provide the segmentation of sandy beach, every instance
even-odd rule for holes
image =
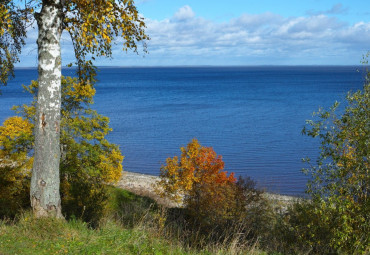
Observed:
[[[180,203],[175,203],[165,198],[162,198],[157,195],[154,187],[156,182],[157,182],[161,179],[157,176],[155,176],[144,174],[136,173],[124,171],[122,176],[115,186],[129,191],[134,193],[138,195],[150,197],[156,201],[160,204],[171,207],[180,207],[183,205]],[[297,197],[268,193],[264,193],[266,198],[274,202],[274,204],[285,207],[294,201],[298,199]]]
[[[181,207],[183,203],[176,203],[168,199],[160,197],[155,191],[155,184],[161,179],[157,176],[155,176],[144,174],[136,173],[124,171],[120,180],[116,184],[115,186],[129,191],[141,196],[145,196],[151,198],[160,204],[169,207]]]

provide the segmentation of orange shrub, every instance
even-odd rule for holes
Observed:
[[[224,169],[224,163],[221,156],[216,154],[212,147],[202,147],[197,140],[193,139],[187,146],[180,149],[182,153],[180,159],[176,156],[166,160],[166,165],[162,166],[160,175],[161,179],[158,184],[158,191],[161,196],[165,196],[177,201],[183,200],[185,206],[191,215],[208,222],[213,220],[213,218],[226,219],[232,216],[234,212],[233,203],[234,199],[232,199],[235,194],[235,184],[236,180],[232,172],[229,176]]]

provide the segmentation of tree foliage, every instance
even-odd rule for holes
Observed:
[[[370,252],[370,170],[370,85],[368,80],[362,91],[347,94],[347,104],[342,114],[337,114],[339,103],[335,103],[333,107],[328,111],[321,109],[315,114],[319,118],[314,121],[309,121],[303,131],[306,135],[319,138],[321,142],[321,152],[316,165],[304,171],[311,176],[308,186],[307,192],[312,195],[315,206],[315,214],[322,219],[321,223],[331,230],[330,245],[333,249],[351,253]],[[308,224],[312,227],[316,224],[312,222]]]
[[[176,156],[172,158],[167,158],[165,167],[162,165],[160,177],[162,178],[159,184],[164,190],[164,194],[175,200],[179,200],[184,193],[185,197],[185,202],[189,202],[188,200],[195,196],[198,188],[202,188],[201,185],[215,184],[224,185],[235,182],[236,180],[233,173],[227,176],[227,172],[223,171],[224,163],[221,156],[218,156],[211,147],[202,147],[197,140],[193,139],[187,146],[180,149],[182,153],[180,159]]]
[[[21,52],[21,47],[25,44],[26,30],[27,23],[29,20],[29,14],[31,10],[27,4],[24,9],[20,9],[10,0],[2,0],[0,3],[0,85],[6,85],[9,76],[14,76],[14,63],[18,62],[19,60],[18,56]]]
[[[6,216],[9,217],[13,217],[19,209],[29,206],[29,184],[31,173],[30,169],[32,168],[32,158],[27,157],[27,151],[30,150],[32,143],[32,132],[33,126],[29,121],[20,117],[11,117],[4,122],[3,126],[0,126],[0,206],[0,217]]]
[[[105,203],[105,185],[116,181],[121,177],[123,156],[117,146],[108,142],[104,137],[111,131],[108,118],[99,114],[90,108],[96,90],[89,86],[82,86],[76,78],[67,77],[62,79],[62,90],[63,102],[62,107],[61,140],[62,154],[61,167],[61,183],[62,203],[65,207],[63,212],[69,216],[73,215],[83,218],[88,221],[97,221],[103,212]],[[34,95],[32,104],[13,107],[23,118],[18,116],[9,118],[0,129],[0,157],[4,163],[1,169],[1,180],[9,183],[9,189],[18,190],[18,185],[25,185],[24,180],[29,181],[30,171],[32,164],[32,150],[33,138],[32,131],[35,120],[35,108],[38,83],[34,81],[31,85],[25,87],[26,91]],[[9,194],[9,200],[16,200],[10,193],[4,190],[2,185],[0,195]],[[8,180],[14,180],[11,184]]]
[[[91,61],[85,59],[90,56],[93,60],[97,57],[103,56],[112,57],[112,44],[117,37],[121,37],[123,40],[122,48],[124,52],[130,49],[137,53],[137,42],[142,41],[144,50],[146,50],[145,40],[150,39],[144,32],[145,25],[144,20],[139,14],[132,0],[96,0],[92,1],[82,0],[70,0],[65,3],[63,11],[64,15],[64,26],[66,31],[70,34],[74,46],[75,54],[77,60],[76,62],[79,68],[78,73],[80,77],[88,78],[91,73],[95,73]]]
[[[96,72],[93,62],[97,56],[112,57],[112,45],[117,43],[117,38],[121,38],[122,46],[123,51],[133,50],[134,52],[138,52],[138,42],[142,41],[143,49],[146,52],[146,40],[150,39],[145,33],[145,26],[144,19],[138,12],[133,0],[95,0],[91,1],[83,0],[64,0],[62,3],[62,13],[63,25],[62,29],[67,31],[70,34],[74,48],[78,70],[78,76],[86,82],[92,80]],[[34,23],[34,16],[37,17],[42,6],[47,4],[40,0],[25,0],[17,2],[10,0],[2,0],[0,4],[0,84],[6,84],[9,76],[14,76],[14,63],[20,61],[18,57],[22,48],[25,44],[26,32],[26,28]]]

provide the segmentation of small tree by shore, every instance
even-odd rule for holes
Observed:
[[[370,252],[370,122],[370,83],[367,79],[362,91],[347,94],[347,102],[343,114],[337,115],[339,103],[335,103],[328,111],[321,109],[315,114],[319,119],[308,121],[303,133],[314,138],[319,138],[321,142],[320,153],[317,164],[303,171],[311,176],[307,191],[312,197],[312,218],[321,219],[317,222],[312,221],[307,223],[307,227],[312,231],[302,232],[303,238],[313,246],[318,245],[318,242],[322,241],[314,230],[319,231],[326,229],[330,230],[326,238],[332,250],[350,253],[348,254]]]
[[[228,174],[224,169],[224,163],[221,156],[216,154],[212,147],[203,147],[195,138],[185,147],[181,147],[181,157],[167,158],[166,165],[162,166],[160,176],[161,180],[157,184],[157,192],[162,196],[178,201],[182,199],[187,217],[187,222],[196,227],[196,233],[205,235],[205,238],[219,241],[223,239],[233,238],[237,233],[239,241],[246,240],[257,239],[261,233],[261,229],[265,227],[268,220],[268,204],[262,195],[262,191],[255,188],[255,182],[248,177],[236,179],[233,173]]]

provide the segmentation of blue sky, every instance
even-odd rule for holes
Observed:
[[[295,0],[229,0],[225,1],[217,0],[212,1],[200,0],[137,0],[139,9],[147,18],[161,20],[167,18],[171,18],[173,14],[185,5],[189,5],[198,16],[217,22],[226,22],[232,18],[236,18],[244,14],[259,14],[269,12],[281,15],[287,17],[291,17],[306,16],[312,14],[324,13],[332,16],[336,16],[347,22],[354,23],[363,20],[369,20],[370,10],[370,3],[364,0],[347,0],[343,1],[333,0],[303,0],[299,1]]]
[[[140,12],[146,19],[147,31],[151,39],[148,43],[149,54],[142,53],[138,55],[121,51],[120,40],[116,40],[117,44],[114,48],[113,59],[98,59],[96,64],[102,66],[162,66],[185,65],[355,65],[360,63],[363,54],[370,50],[370,3],[366,0],[300,0],[215,0],[211,1],[201,0],[136,0],[137,5]],[[27,45],[22,54],[21,61],[17,66],[37,66],[36,41],[37,30],[29,30]],[[63,65],[73,61],[73,54],[70,41],[65,34],[62,41]]]

